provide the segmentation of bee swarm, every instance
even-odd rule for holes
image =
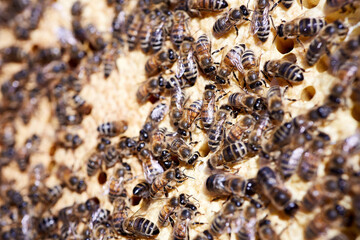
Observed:
[[[133,238],[180,239],[233,239],[354,239],[360,234],[360,153],[360,19],[359,0],[311,0],[297,1],[174,0],[40,1],[7,0],[0,3],[0,72],[1,76],[0,131],[0,239],[129,239]],[[162,226],[158,216],[163,207],[175,205],[169,221]],[[307,202],[309,193],[316,186],[320,194],[311,202]],[[270,28],[268,38],[260,41],[264,23]],[[213,228],[222,216],[224,227]],[[274,232],[266,238],[264,231],[271,227]],[[234,136],[228,133],[237,126],[241,127]],[[308,28],[302,18],[313,20]],[[214,7],[223,9],[208,11],[211,2]],[[158,135],[166,137],[163,142],[154,138]],[[150,41],[145,44],[147,26]],[[322,54],[316,59],[311,59],[317,53]],[[300,27],[291,31],[292,24]],[[116,214],[124,218],[116,221]],[[262,2],[266,5],[263,11],[260,6]],[[182,114],[176,119],[177,110]]]

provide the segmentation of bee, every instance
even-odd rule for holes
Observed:
[[[335,204],[334,206],[327,207],[326,209],[315,215],[315,216],[307,225],[304,231],[305,240],[306,239],[315,239],[319,237],[327,232],[328,228],[338,226],[340,226],[341,223],[345,213],[345,208],[340,205]]]
[[[127,42],[128,42],[129,51],[133,51],[136,47],[136,45],[138,41],[139,36],[139,32],[142,26],[145,16],[144,14],[137,12],[134,13],[128,17],[126,25]]]
[[[124,185],[127,180],[125,178],[132,175],[131,173],[132,172],[125,169],[127,168],[120,168],[116,170],[114,176],[112,176],[109,180],[109,194],[108,192],[109,201],[112,203],[117,199],[122,197],[124,193]]]
[[[263,98],[259,97],[258,97],[254,95],[243,93],[237,92],[239,93],[234,93],[230,95],[228,99],[228,103],[231,107],[239,109],[243,108],[246,110],[255,111],[264,110],[265,108],[265,102]]]
[[[146,54],[150,52],[151,48],[151,40],[152,30],[155,24],[155,21],[157,16],[155,12],[150,12],[152,13],[147,14],[145,18],[144,22],[141,27],[139,31],[139,35],[140,47],[142,51],[142,52]]]
[[[329,51],[328,46],[331,43],[335,43],[337,38],[340,38],[346,36],[349,30],[347,26],[340,21],[336,19],[333,23],[326,25],[312,41],[309,46],[309,48],[306,53],[306,60],[309,66],[313,66],[320,59],[322,55]]]
[[[190,239],[189,234],[189,225],[192,220],[192,219],[196,214],[195,212],[188,208],[184,208],[186,207],[182,208],[180,212],[177,220],[174,226],[172,236],[174,240],[181,240]]]
[[[75,149],[80,146],[83,142],[83,141],[78,134],[75,134],[70,132],[65,129],[61,130],[58,130],[57,132],[56,143],[57,145],[66,149]]]
[[[178,133],[183,137],[189,137],[191,133],[191,129],[192,125],[197,118],[200,114],[202,109],[203,104],[203,100],[197,100],[192,103],[191,103],[189,107],[184,109],[185,110],[184,114],[185,113],[179,123]]]
[[[137,196],[141,198],[145,198],[145,199],[149,197],[150,195],[150,184],[147,182],[139,182],[133,189],[133,195]]]
[[[153,108],[147,118],[143,127],[140,131],[140,133],[139,140],[149,142],[152,134],[156,128],[158,126],[159,122],[163,120],[168,110],[168,106],[164,103],[159,103]]]
[[[326,144],[324,140],[322,139],[314,139],[316,140],[312,141],[311,145],[308,150],[305,151],[302,156],[301,159],[298,170],[298,174],[301,179],[305,181],[310,181],[316,178],[318,169],[324,155],[324,148]]]
[[[159,52],[157,51],[161,50],[164,44],[166,35],[166,31],[165,27],[167,20],[168,22],[168,18],[166,15],[160,14],[162,15],[157,16],[157,18],[153,27],[150,40],[150,44],[154,53]]]
[[[3,62],[3,63],[14,62],[18,63],[22,62],[28,58],[28,53],[25,52],[21,47],[17,46],[9,46],[11,47],[7,47],[0,50],[1,58]]]
[[[227,196],[234,195],[249,196],[254,195],[256,189],[256,182],[252,179],[246,180],[239,176],[234,174],[222,173],[217,173],[209,176],[206,181],[206,188],[208,192],[214,195],[219,196]]]
[[[278,167],[283,178],[285,180],[289,179],[292,175],[292,174],[296,172],[300,163],[302,156],[305,150],[304,146],[295,147],[295,148],[291,147],[287,148],[282,151],[278,159],[278,163],[279,167]]]
[[[152,183],[158,175],[162,174],[164,171],[160,164],[156,161],[151,151],[147,149],[142,149],[139,154],[139,159],[141,160],[144,174],[145,176],[145,178],[148,183]]]
[[[32,136],[27,139],[26,140],[24,146],[18,151],[16,160],[18,164],[20,171],[25,171],[30,162],[30,155],[37,151],[39,147],[41,142],[41,138],[36,134],[33,134]]]
[[[227,4],[226,0],[208,0],[204,1],[198,0],[187,0],[187,2],[186,3],[191,12],[199,14],[198,12],[201,11],[207,11],[216,12],[224,10],[227,6],[228,8],[228,2]]]
[[[170,189],[174,189],[176,185],[185,181],[188,177],[182,172],[181,172],[179,168],[175,168],[177,169],[170,169],[166,171],[155,177],[155,178],[150,187],[150,198],[154,198],[164,193],[164,192],[167,193]]]
[[[200,155],[199,152],[193,152],[192,148],[185,142],[183,138],[179,137],[175,137],[171,142],[170,145],[170,149],[171,151],[179,156],[180,160],[184,161],[189,164],[192,165],[197,160]]]
[[[341,198],[348,192],[349,188],[349,182],[343,178],[339,178],[335,176],[325,176],[312,184],[307,191],[302,200],[302,204],[301,205],[303,210],[308,212],[312,212],[316,208],[325,204],[329,201],[334,201]]]
[[[176,61],[178,57],[176,53],[173,49],[169,48],[157,52],[148,59],[145,65],[145,71],[147,75],[148,76],[152,76],[158,73],[163,69],[167,69],[173,65]]]
[[[29,180],[28,195],[31,200],[32,204],[35,205],[40,201],[40,192],[39,190],[43,187],[42,185],[42,181],[47,177],[45,173],[45,168],[43,164],[36,164],[31,170],[29,174]]]
[[[226,121],[231,111],[231,107],[227,105],[222,105],[217,113],[216,118],[214,122],[211,126],[208,131],[208,145],[211,153],[212,152],[216,152],[222,143],[225,137],[225,129],[226,131],[224,124],[228,123]]]
[[[232,126],[229,130],[226,135],[226,141],[229,143],[233,143],[241,140],[245,134],[252,132],[252,131],[254,128],[256,122],[254,118],[249,116],[244,116]]]
[[[162,75],[157,76],[159,77],[154,77],[147,80],[140,85],[138,89],[136,94],[137,100],[140,103],[144,103],[149,99],[151,95],[153,95],[158,98],[160,97],[159,95],[163,92],[166,84],[166,81]]]
[[[231,9],[221,17],[217,19],[213,26],[213,31],[214,35],[218,38],[223,36],[227,33],[228,33],[234,26],[238,33],[237,26],[240,25],[245,20],[250,20],[246,18],[250,14],[248,9],[247,9],[245,5],[241,5],[239,8]]]
[[[173,16],[173,20],[174,22],[171,29],[170,34],[170,39],[173,44],[174,44],[178,49],[184,40],[187,34],[187,25],[189,20],[189,16],[188,15],[185,11],[180,10],[176,10]]]
[[[215,119],[215,103],[216,99],[215,98],[216,86],[212,84],[210,84],[205,86],[205,90],[203,96],[203,103],[201,113],[200,112],[201,121],[205,130],[208,130],[212,125]]]
[[[166,148],[166,136],[167,128],[163,127],[165,128],[158,128],[151,137],[150,142],[152,150],[152,152],[154,155],[155,156],[160,156],[163,149]]]
[[[242,58],[242,62],[241,63],[244,69],[243,71],[244,79],[244,85],[247,85],[250,89],[252,91],[258,94],[260,94],[264,91],[265,81],[266,80],[260,79],[260,72],[259,68],[260,58],[257,58],[255,54],[251,49],[246,49],[243,53],[241,57]]]
[[[231,224],[233,221],[239,217],[240,211],[241,206],[243,205],[244,199],[235,195],[231,197],[231,198],[222,208],[219,213],[216,214],[210,225],[209,231],[212,235],[213,236],[218,237],[224,233],[225,231],[230,232]]]
[[[210,169],[215,169],[219,167],[217,166],[223,165],[224,168],[227,168],[227,164],[232,164],[240,162],[244,160],[249,151],[248,150],[248,144],[241,141],[240,141],[233,143],[226,146],[219,150],[212,156],[210,158],[208,161],[208,165]]]
[[[109,137],[113,137],[118,136],[118,135],[123,133],[127,130],[128,126],[128,125],[127,121],[123,120],[120,120],[116,121],[108,122],[100,124],[97,128],[97,130],[99,133],[101,135]]]
[[[80,95],[76,94],[72,97],[72,98],[75,108],[79,113],[85,115],[89,115],[91,113],[92,109],[92,104],[86,102]]]
[[[178,82],[175,78],[174,81],[176,81],[176,85],[172,91],[171,95],[170,110],[169,117],[170,115],[170,121],[173,126],[178,127],[179,123],[183,116],[184,109],[184,105],[186,100],[186,97],[184,92],[180,87]]]
[[[136,145],[137,143],[135,139],[124,136],[122,137],[121,137],[119,142],[118,144],[118,148],[120,151],[120,155],[123,157],[127,157],[131,155],[135,154],[136,150],[135,151]]]
[[[77,193],[81,193],[85,191],[87,189],[87,185],[84,179],[80,178],[74,174],[74,173],[71,169],[64,165],[60,165],[58,169],[56,174],[59,180],[61,180],[65,186],[69,188],[72,191],[76,191]]]
[[[279,60],[270,60],[266,61],[264,65],[263,72],[267,78],[269,77],[273,78],[274,77],[279,77],[284,79],[289,82],[294,83],[301,83],[304,79],[303,73],[306,71],[294,63],[286,60],[287,59],[281,59]]]
[[[113,202],[114,206],[113,211],[111,216],[112,218],[112,224],[115,230],[118,234],[122,234],[123,232],[122,228],[122,224],[125,219],[129,217],[128,214],[129,207],[127,202],[126,198],[122,197],[117,199]]]
[[[105,49],[106,45],[107,45],[104,39],[101,34],[96,28],[93,24],[88,24],[85,29],[86,33],[86,38],[89,43],[91,48],[97,51]]]
[[[328,7],[331,11],[335,11],[341,8],[342,12],[346,12],[345,6],[350,5],[350,8],[355,10],[356,6],[360,5],[359,4],[357,0],[327,0],[326,3],[326,7]]]
[[[61,185],[56,185],[52,187],[48,187],[42,188],[40,190],[40,201],[46,205],[48,206],[52,206],[62,197],[63,191],[63,186]]]
[[[120,43],[123,43],[124,39],[123,41],[122,35],[125,33],[126,15],[126,14],[124,10],[122,9],[115,14],[112,23],[112,38]],[[139,33],[140,35],[140,32]]]
[[[210,42],[208,37],[206,34],[202,34],[198,39],[195,44],[195,53],[197,60],[198,63],[203,72],[207,75],[211,75],[215,74],[216,68],[214,65],[213,60],[211,54],[211,42]]]
[[[311,37],[317,35],[323,27],[327,24],[326,21],[320,18],[297,18],[289,22],[285,22],[281,24],[276,28],[277,33],[277,37],[278,36],[285,39],[299,38],[300,36],[307,37]]]
[[[241,218],[242,218],[242,222],[239,230],[236,234],[238,240],[250,240],[255,239],[256,233],[256,229],[257,217],[256,219],[257,212],[255,207],[250,205],[248,206],[247,206]]]
[[[198,73],[197,66],[196,62],[194,58],[194,51],[192,47],[192,39],[185,38],[185,39],[180,42],[182,42],[180,46],[180,56],[178,62],[178,66],[179,72],[177,77],[179,78],[183,76],[186,79],[190,86],[191,86],[195,85]]]
[[[296,202],[291,201],[291,194],[288,190],[281,186],[281,182],[278,179],[276,174],[271,168],[267,167],[262,167],[257,174],[257,182],[262,188],[264,195],[269,198],[269,199],[276,209],[283,210],[286,215],[291,216],[295,215],[299,208]]]
[[[272,227],[271,225],[271,221],[267,219],[264,219],[259,222],[259,228],[258,232],[261,239],[268,240],[279,240],[280,238],[280,237],[275,231]]]
[[[356,57],[352,57],[355,58],[355,59],[347,60],[341,65],[336,75],[341,81],[341,83],[345,85],[345,86],[349,83],[351,83],[358,78],[359,74],[359,66],[358,61],[357,63]]]
[[[126,218],[122,223],[121,230],[123,234],[124,235],[125,235],[142,238],[155,238],[160,232],[159,228],[156,225],[156,224],[147,219],[142,217],[133,216]]]
[[[284,108],[282,100],[282,94],[280,86],[276,83],[272,83],[277,81],[275,80],[276,81],[273,80],[271,84],[272,84],[267,93],[267,103],[269,115],[271,119],[274,123],[276,125],[278,125],[282,123],[285,115]]]
[[[114,68],[116,68],[117,70],[116,60],[119,55],[120,51],[118,49],[117,43],[115,42],[110,43],[112,44],[108,44],[106,48],[103,56],[104,72],[104,78],[107,79],[111,74]]]
[[[35,59],[34,61],[41,64],[47,64],[53,62],[51,61],[56,61],[61,59],[62,55],[61,49],[56,47],[48,48],[41,49],[39,50],[37,56],[36,54]]]
[[[74,16],[78,17],[82,15],[83,7],[83,6],[80,1],[75,1],[72,6],[70,12],[71,10],[71,15]]]
[[[224,84],[229,83],[228,77],[229,77],[231,73],[235,68],[240,71],[243,72],[243,67],[241,61],[242,56],[245,49],[246,48],[244,44],[236,44],[231,50],[227,52],[227,53],[223,58],[220,64],[220,66],[217,70],[217,73],[215,77],[216,83],[220,84]]]
[[[76,39],[83,43],[87,40],[87,34],[86,30],[83,26],[80,20],[76,18],[75,19],[73,18],[71,22],[73,32]]]
[[[183,206],[184,207],[189,204],[189,200],[190,196],[186,194],[183,193],[178,196],[172,197],[161,209],[159,213],[158,220],[160,226],[165,227],[170,223],[174,226],[174,222],[173,215],[177,216],[176,215],[176,211],[179,207]]]
[[[37,225],[37,229],[40,234],[48,234],[51,232],[55,231],[58,226],[58,218],[54,216],[49,216],[51,217],[45,217],[41,219],[39,219],[39,221]]]
[[[104,161],[106,168],[112,168],[117,162],[122,160],[121,157],[120,153],[114,144],[106,147],[104,151]]]
[[[251,30],[252,34],[257,34],[258,39],[262,42],[266,42],[268,38],[270,31],[269,13],[269,9],[270,5],[268,0],[258,0],[256,3],[256,7],[252,16],[251,25]]]

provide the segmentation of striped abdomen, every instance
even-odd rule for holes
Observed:
[[[222,150],[222,154],[225,161],[225,162],[232,163],[238,162],[242,160],[243,158],[247,153],[247,147],[245,143],[241,142],[237,142],[232,144],[231,144],[226,147]]]
[[[279,67],[278,72],[278,76],[283,78],[289,81],[296,83],[300,82],[304,80],[304,78],[303,74],[304,70],[297,65],[289,62],[283,62]]]
[[[324,20],[316,18],[304,18],[299,21],[299,34],[302,36],[315,36],[326,24],[326,22]]]

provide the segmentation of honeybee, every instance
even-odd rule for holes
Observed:
[[[148,183],[152,183],[156,177],[164,172],[163,168],[161,166],[155,159],[152,152],[150,150],[146,149],[142,149],[139,154],[139,159],[141,160],[144,174],[145,176],[145,178]]]
[[[173,16],[173,20],[174,22],[171,29],[170,34],[170,39],[173,44],[177,47],[181,47],[180,46],[184,40],[187,34],[187,25],[189,20],[189,16],[188,15],[185,11],[180,10],[176,10]]]
[[[120,153],[116,147],[115,144],[111,144],[113,145],[106,146],[105,150],[103,151],[104,157],[104,161],[106,168],[111,168],[116,165],[117,162],[122,160],[121,157]]]
[[[166,31],[165,26],[166,28],[166,23],[168,20],[168,16],[162,14],[158,16],[157,17],[153,26],[152,33],[151,32],[150,44],[154,53],[155,53],[162,49],[162,48],[164,44],[166,35]]]
[[[156,225],[156,224],[147,219],[142,217],[132,216],[131,216],[122,221],[121,227],[121,231],[123,235],[136,237],[145,238],[155,238],[160,232],[159,228]]]
[[[37,226],[37,231],[41,234],[48,234],[54,231],[55,231],[58,226],[58,218],[54,216],[49,216],[51,217],[45,217],[41,219],[39,219]]]
[[[187,0],[186,3],[187,6],[193,14],[194,13],[200,16],[200,11],[209,11],[214,12],[221,11],[227,7],[228,7],[228,2],[227,4],[226,0],[208,0],[204,1],[198,0]]]
[[[115,121],[103,123],[98,126],[97,129],[100,135],[111,137],[113,137],[123,133],[127,130],[128,126],[128,125],[127,121],[123,120],[117,120],[119,121]]]
[[[127,180],[129,180],[125,178],[132,176],[131,171],[126,170],[126,168],[120,168],[116,170],[114,174],[109,180],[109,185],[108,183],[109,188],[108,197],[109,197],[109,201],[112,203],[117,199],[122,197],[124,194],[124,189],[125,191],[124,185]]]
[[[46,205],[48,206],[52,206],[62,197],[63,191],[63,186],[61,185],[56,185],[52,187],[48,187],[42,188],[40,190],[40,201]]]
[[[359,65],[356,57],[351,57],[355,59],[347,60],[340,66],[340,67],[336,74],[336,76],[340,79],[342,84],[346,85],[351,83],[359,77],[360,73],[359,68],[360,70]]]
[[[205,130],[209,129],[213,123],[215,119],[215,103],[216,99],[215,98],[216,86],[212,84],[210,84],[205,86],[205,90],[203,96],[203,102],[202,109],[200,114],[200,118],[202,123]]]
[[[160,121],[164,120],[165,115],[168,111],[168,106],[164,103],[159,103],[153,108],[147,118],[143,127],[140,131],[139,138],[140,141],[144,141],[149,142],[152,134],[158,125]]]
[[[327,24],[326,21],[320,18],[297,18],[289,22],[285,22],[281,24],[276,28],[277,33],[277,37],[278,36],[285,39],[299,38],[301,36],[306,37],[310,37],[314,36],[319,33],[322,28]]]
[[[16,161],[18,164],[20,171],[25,171],[30,162],[30,155],[37,151],[39,147],[41,142],[41,138],[36,134],[33,134],[32,136],[27,139],[26,140],[24,146],[21,148],[19,150],[17,154]]]
[[[147,75],[148,76],[152,76],[158,73],[163,69],[167,69],[173,65],[178,58],[177,54],[176,53],[173,49],[169,48],[157,52],[148,59],[145,65],[145,71]]]
[[[178,83],[177,83],[173,90],[172,89],[170,104],[170,111],[169,115],[170,117],[170,121],[173,126],[178,127],[179,123],[183,116],[184,109],[184,105],[186,100],[185,94],[180,87]],[[173,80],[177,82],[177,80],[175,79]]]
[[[1,58],[3,62],[3,63],[14,62],[18,62],[16,63],[22,62],[28,58],[28,53],[25,52],[21,47],[17,46],[9,46],[11,47],[7,47],[0,50]]]
[[[150,142],[152,148],[152,152],[154,155],[155,156],[159,156],[164,148],[166,148],[166,136],[167,128],[163,127],[165,128],[159,128],[156,130],[155,131],[151,137]]]
[[[133,138],[131,138],[124,136],[122,137],[121,137],[119,142],[118,144],[118,148],[120,151],[120,155],[123,157],[127,157],[136,153],[136,145],[137,143],[135,139]]]
[[[308,150],[305,151],[302,156],[301,159],[298,170],[298,174],[301,179],[305,181],[310,181],[316,178],[317,176],[318,168],[321,163],[322,159],[324,156],[324,148],[326,144],[326,142],[322,139],[314,139],[316,140],[312,141],[311,145]]]
[[[144,20],[145,16],[145,15],[139,12],[135,12],[129,16],[128,17],[126,23],[126,30],[128,46],[130,51],[134,50],[138,41],[139,35],[139,30],[140,30]]]
[[[243,67],[241,61],[242,55],[245,50],[245,45],[243,44],[237,44],[224,56],[217,71],[217,73],[215,77],[216,83],[220,84],[224,84],[229,83],[229,81],[228,77],[229,77],[231,73],[235,68],[241,72],[243,72]]]
[[[159,213],[158,220],[160,226],[165,227],[170,223],[174,226],[174,222],[173,215],[177,216],[176,215],[176,211],[179,207],[183,206],[184,208],[190,202],[189,200],[190,196],[186,194],[183,193],[178,196],[172,197],[161,209]]]
[[[171,151],[179,156],[180,160],[184,161],[187,163],[192,165],[197,160],[200,155],[199,152],[193,152],[192,148],[185,142],[183,138],[176,136],[175,137],[171,142],[170,145],[170,149]]]
[[[212,235],[213,236],[218,237],[224,233],[225,232],[230,232],[231,230],[231,223],[236,219],[239,217],[240,211],[241,206],[243,205],[244,199],[235,195],[230,198],[230,199],[222,208],[219,213],[216,214],[210,225],[209,231]]]
[[[138,89],[136,94],[137,100],[140,103],[144,103],[148,100],[151,95],[153,95],[158,98],[159,98],[161,93],[164,91],[165,85],[165,81],[166,81],[162,75],[157,76],[159,77],[154,77],[147,80],[140,85]]]
[[[212,156],[210,158],[207,163],[210,169],[215,169],[219,167],[217,166],[223,165],[224,168],[227,168],[227,164],[232,164],[237,163],[243,161],[247,154],[249,153],[248,148],[248,144],[241,141],[236,142],[228,145],[219,150]]]
[[[294,63],[289,61],[285,59],[281,59],[279,60],[270,60],[266,61],[264,65],[263,72],[264,73],[266,77],[279,77],[284,79],[292,83],[301,83],[304,79],[303,72],[306,71]]]
[[[146,182],[141,182],[137,184],[136,185],[133,189],[133,195],[142,198],[148,198],[150,195],[150,184]]]
[[[315,239],[326,233],[328,229],[328,228],[333,227],[340,226],[341,223],[345,213],[345,208],[340,205],[335,204],[334,206],[327,207],[326,209],[315,215],[315,216],[307,225],[304,231],[305,240],[306,239]]]
[[[83,7],[83,6],[80,1],[75,1],[71,7],[70,11],[72,16],[76,16],[78,17],[82,15]]]
[[[45,173],[45,168],[43,164],[36,164],[31,170],[29,174],[29,180],[28,195],[31,200],[32,204],[35,205],[40,201],[40,191],[39,191],[43,186],[42,181],[47,177]]]
[[[326,25],[312,41],[310,44],[308,49],[306,53],[306,60],[309,66],[313,66],[321,57],[323,55],[328,51],[329,51],[328,46],[328,45],[332,43],[336,43],[336,40],[343,37],[347,35],[348,31],[349,30],[347,26],[340,21],[336,19],[333,23]]]
[[[118,69],[116,64],[116,60],[119,55],[120,51],[118,49],[117,43],[113,41],[111,44],[108,44],[104,51],[104,53],[102,57],[103,58],[102,61],[104,65],[104,78],[107,79],[111,74],[114,68]]]
[[[114,206],[113,211],[111,216],[112,218],[112,224],[115,230],[118,234],[121,234],[122,232],[122,223],[127,217],[128,219],[128,212],[129,208],[128,203],[126,197],[122,197],[115,199],[115,200],[113,204]]]
[[[343,11],[341,12],[346,12],[346,6],[349,5],[350,5],[350,8],[355,10],[355,9],[359,4],[360,3],[356,0],[327,0],[326,3],[326,7],[332,11],[336,11],[340,9]]]
[[[195,212],[188,208],[185,207],[180,210],[178,218],[176,222],[175,223],[173,231],[172,236],[174,240],[183,240],[190,239],[189,232],[189,225],[193,218],[196,214]]]
[[[242,62],[241,62],[244,68],[244,73],[243,71],[244,79],[244,85],[247,85],[250,89],[252,91],[258,94],[262,94],[264,90],[265,82],[265,80],[261,79],[260,76],[260,68],[259,70],[260,56],[258,59],[255,54],[251,49],[246,49],[248,50],[245,50],[241,57],[242,58]]]
[[[238,141],[242,139],[245,134],[252,132],[252,131],[254,128],[256,122],[254,118],[249,116],[245,116],[242,118],[233,125],[229,130],[226,135],[226,141],[229,143],[233,143]]]
[[[273,80],[271,84],[272,84],[267,93],[267,103],[269,115],[270,117],[273,121],[275,125],[278,125],[282,123],[285,115],[284,108],[282,100],[282,94],[280,86],[276,83],[276,80]]]
[[[280,172],[284,180],[285,180],[289,179],[292,175],[298,168],[303,152],[304,154],[305,148],[301,146],[294,149],[292,148],[287,148],[283,150],[278,159],[278,163]]]
[[[268,0],[259,0],[256,2],[256,6],[254,12],[252,16],[251,25],[251,30],[252,34],[257,34],[258,39],[262,42],[265,42],[268,38],[270,31],[269,13],[269,9],[270,5]]]
[[[213,60],[211,54],[211,43],[208,38],[207,34],[202,34],[198,39],[195,44],[195,52],[197,60],[198,63],[203,72],[207,75],[212,75],[216,72],[216,67],[214,65]]]
[[[80,95],[76,94],[72,96],[72,98],[75,108],[79,113],[85,115],[89,115],[91,113],[92,109],[92,104],[86,102]]]
[[[121,9],[114,15],[114,17],[112,21],[112,38],[120,43],[123,43],[123,39],[122,36],[125,32],[126,16],[125,10]],[[140,32],[139,33],[140,35]]]
[[[275,173],[270,167],[263,167],[258,171],[257,178],[257,182],[262,188],[264,194],[278,210],[284,211],[285,214],[289,216],[294,216],[299,208],[296,202],[291,201],[292,199],[291,193],[287,189],[282,186]]]
[[[228,123],[226,121],[231,111],[231,107],[227,105],[222,105],[218,111],[214,122],[211,126],[208,131],[208,145],[211,153],[212,152],[216,152],[217,150],[223,142],[223,141],[225,137],[225,131],[226,129],[224,125],[224,124]]]
[[[271,221],[267,219],[264,219],[259,222],[259,228],[258,232],[261,239],[268,240],[279,240],[280,238],[280,237],[275,231],[271,225]]]
[[[169,190],[174,189],[177,184],[184,182],[188,177],[178,168],[174,168],[176,169],[170,169],[166,171],[155,177],[150,187],[150,197],[153,198],[168,192]]]
[[[206,181],[206,188],[208,192],[214,195],[219,196],[227,196],[234,195],[249,196],[254,195],[256,186],[254,179],[246,180],[239,176],[234,174],[224,173],[217,173],[209,176]]]
[[[221,17],[217,19],[213,26],[213,31],[214,35],[218,38],[221,37],[227,33],[233,28],[234,26],[238,33],[237,26],[244,22],[244,20],[248,20],[251,21],[247,18],[246,17],[250,14],[248,9],[247,9],[245,5],[241,5],[239,8],[231,9]]]
[[[67,129],[61,129],[57,131],[56,144],[66,149],[70,148],[71,149],[75,149],[80,146],[83,142],[83,141],[78,134],[69,132]]]
[[[242,221],[239,231],[236,234],[238,240],[251,240],[255,239],[256,233],[256,226],[257,220],[256,215],[257,212],[255,207],[250,205],[248,206],[247,206],[244,212],[241,217]]]
[[[303,210],[309,212],[313,211],[314,209],[325,204],[329,201],[335,201],[342,198],[344,194],[348,193],[349,187],[349,183],[347,180],[333,176],[326,176],[320,179],[319,179],[311,185],[304,196],[302,200],[302,204],[301,205]]]
[[[189,107],[184,109],[185,111],[185,113],[179,123],[178,133],[183,137],[189,137],[191,133],[191,129],[192,125],[197,118],[200,114],[201,110],[202,110],[203,102],[202,100],[197,100],[192,103],[191,103]]]
[[[228,99],[228,103],[231,107],[238,108],[238,109],[245,108],[245,110],[255,111],[264,110],[265,108],[265,102],[263,98],[259,97],[258,97],[254,95],[243,93],[237,92],[239,93],[234,93],[230,95]]]
[[[140,47],[142,51],[142,52],[146,54],[150,52],[151,48],[150,47],[151,41],[151,37],[153,26],[155,25],[156,15],[156,14],[153,10],[151,13],[147,14],[144,20],[144,22],[139,31],[139,35]]]
[[[178,78],[185,77],[185,78],[189,84],[191,86],[195,85],[198,73],[197,66],[196,62],[194,58],[193,53],[192,43],[191,39],[186,38],[182,40],[182,42],[180,46],[180,56],[178,62],[178,67],[179,71],[177,75]]]
[[[84,192],[87,188],[87,185],[84,179],[80,178],[74,174],[74,173],[71,169],[64,165],[60,165],[58,169],[56,174],[59,180],[61,180],[65,186],[69,188],[71,191],[75,191],[79,193],[80,193]]]

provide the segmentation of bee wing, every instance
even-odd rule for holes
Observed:
[[[232,54],[232,56],[233,57],[228,58],[235,68],[243,74],[244,72],[244,68],[241,62],[241,56],[238,54]],[[226,58],[228,54],[231,54],[230,51],[233,49],[231,49],[228,51],[224,51],[224,53],[223,62],[225,57]],[[225,53],[226,52],[226,55]]]
[[[179,57],[178,61],[176,74],[175,76],[178,78],[181,78],[183,75],[185,71],[185,69],[184,62],[182,57]]]
[[[260,25],[261,24],[257,21],[256,20],[260,14],[258,10],[256,8],[252,16],[251,23],[251,32],[252,34],[256,34],[259,29]]]

